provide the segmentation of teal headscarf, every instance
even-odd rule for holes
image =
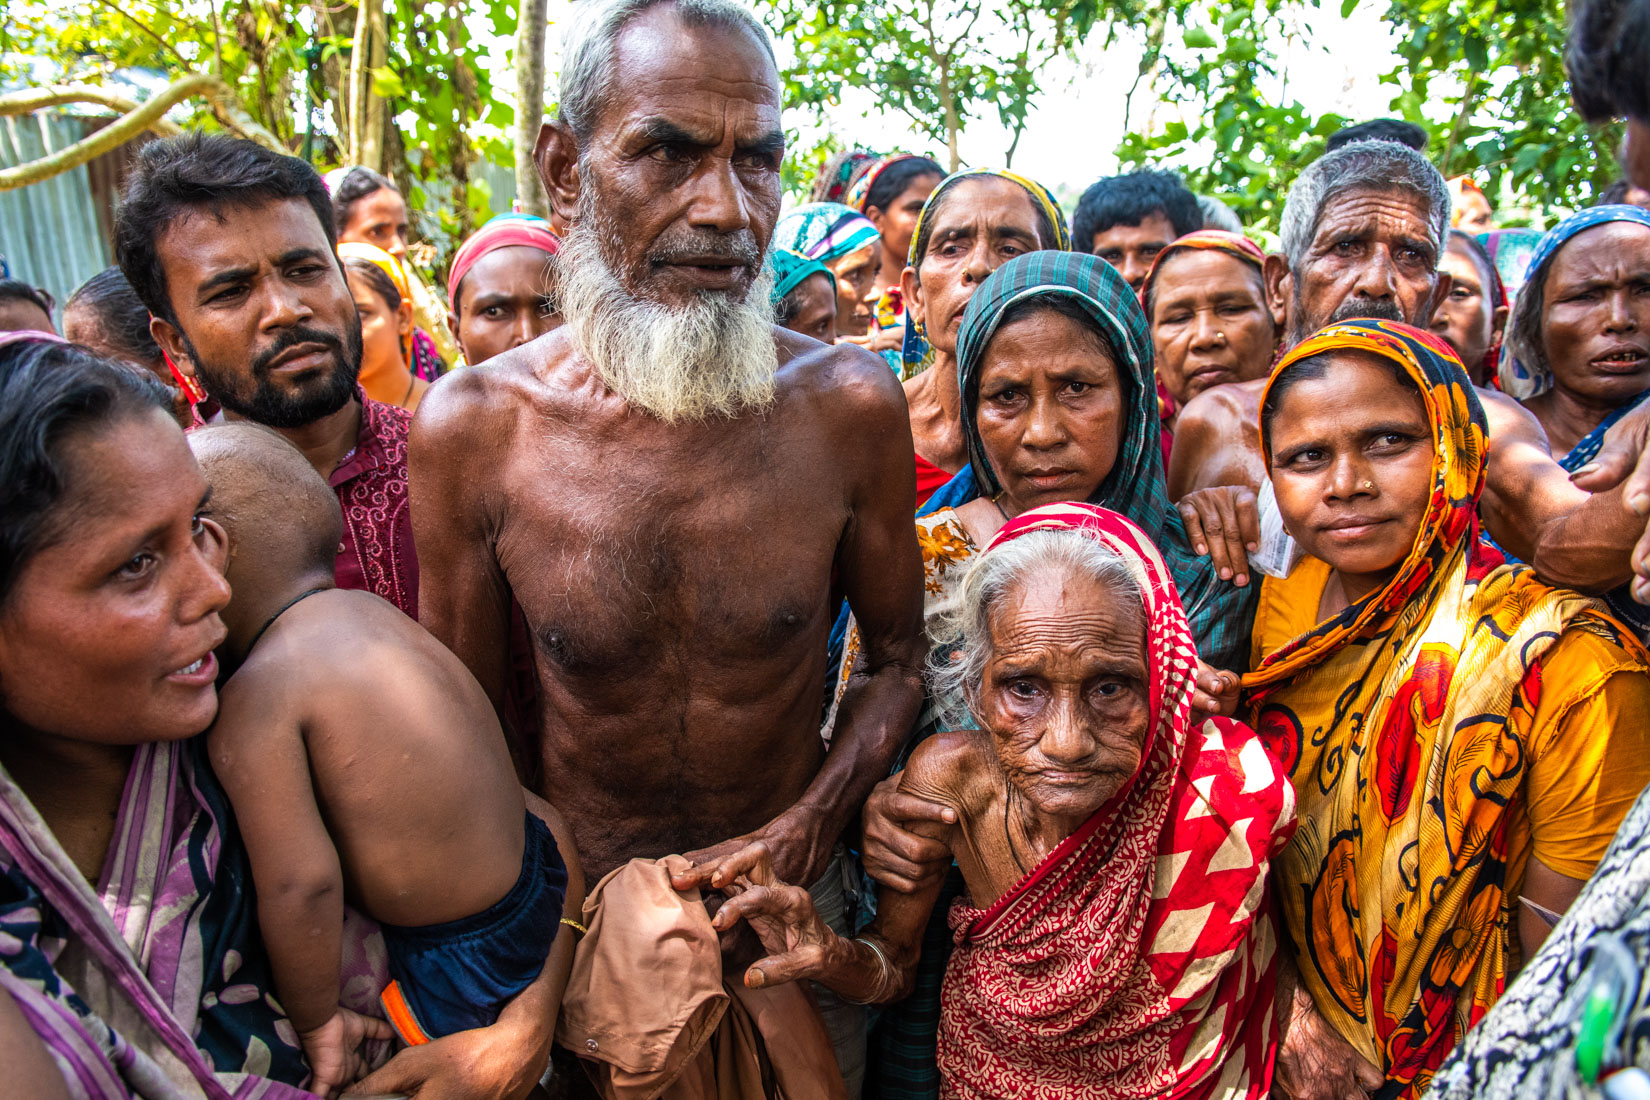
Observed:
[[[774,284],[770,296],[771,303],[776,309],[787,295],[796,289],[808,278],[816,274],[825,275],[835,294],[835,277],[823,264],[786,249],[777,247],[770,250],[767,261],[774,277]]]
[[[1043,251],[1014,258],[991,274],[971,298],[962,320],[956,349],[964,431],[975,488],[979,496],[995,496],[1002,488],[987,456],[977,424],[980,378],[988,345],[1011,307],[1028,300],[1060,298],[1079,306],[1090,319],[1116,361],[1122,392],[1123,417],[1117,459],[1107,477],[1088,502],[1122,513],[1149,535],[1168,563],[1203,659],[1220,668],[1243,669],[1247,665],[1254,604],[1260,586],[1237,587],[1219,576],[1210,558],[1193,552],[1178,511],[1168,498],[1162,455],[1151,336],[1136,294],[1107,262],[1085,253]]]

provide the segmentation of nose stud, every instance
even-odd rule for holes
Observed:
[[[1371,479],[1363,483],[1362,487],[1365,491],[1372,492],[1375,488],[1375,484]]]

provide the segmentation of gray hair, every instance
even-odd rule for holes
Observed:
[[[998,603],[1030,576],[1049,573],[1087,577],[1113,591],[1119,599],[1145,600],[1140,582],[1124,557],[1079,531],[1054,529],[1031,532],[977,558],[963,579],[956,604],[938,623],[927,669],[930,691],[942,719],[954,727],[973,724],[967,720],[993,651],[990,628],[991,617]]]
[[[1281,249],[1292,271],[1297,270],[1304,259],[1327,206],[1338,196],[1354,191],[1407,191],[1426,202],[1436,258],[1442,256],[1450,221],[1451,204],[1446,184],[1439,170],[1418,151],[1395,141],[1363,140],[1347,144],[1317,159],[1301,173],[1290,190],[1280,222]]]
[[[750,10],[731,0],[579,0],[563,41],[563,64],[559,86],[559,119],[568,125],[581,146],[593,132],[610,89],[619,75],[614,71],[617,38],[630,21],[661,4],[671,4],[679,18],[691,26],[715,25],[747,31],[761,43],[772,61],[775,57],[767,30]]]

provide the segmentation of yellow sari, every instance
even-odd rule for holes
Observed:
[[[1418,387],[1435,432],[1432,497],[1409,554],[1387,585],[1271,652],[1245,681],[1249,719],[1296,785],[1300,827],[1273,867],[1281,909],[1306,988],[1331,1024],[1389,1077],[1380,1097],[1419,1096],[1459,1037],[1496,1001],[1519,962],[1514,908],[1533,847],[1528,793],[1533,769],[1570,723],[1573,704],[1592,698],[1617,671],[1629,675],[1617,688],[1641,702],[1650,690],[1644,675],[1650,655],[1592,599],[1548,587],[1480,541],[1476,513],[1488,447],[1482,410],[1453,353],[1429,334],[1393,322],[1359,321],[1328,328],[1291,351],[1274,370],[1273,383],[1296,363],[1328,351],[1356,349],[1399,364]],[[1313,621],[1328,567],[1309,559],[1262,601]],[[1562,642],[1568,671],[1580,660],[1598,676],[1542,676]]]

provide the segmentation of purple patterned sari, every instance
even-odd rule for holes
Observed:
[[[201,1097],[219,1100],[299,1100],[308,1074],[294,1031],[273,995],[268,965],[258,934],[250,873],[230,809],[207,764],[201,737],[186,742],[138,745],[120,806],[113,840],[95,888],[79,873],[26,796],[0,767],[0,980],[55,1060],[76,1099]],[[382,941],[372,923],[346,910],[343,1005],[380,1016],[375,997],[388,980]]]

